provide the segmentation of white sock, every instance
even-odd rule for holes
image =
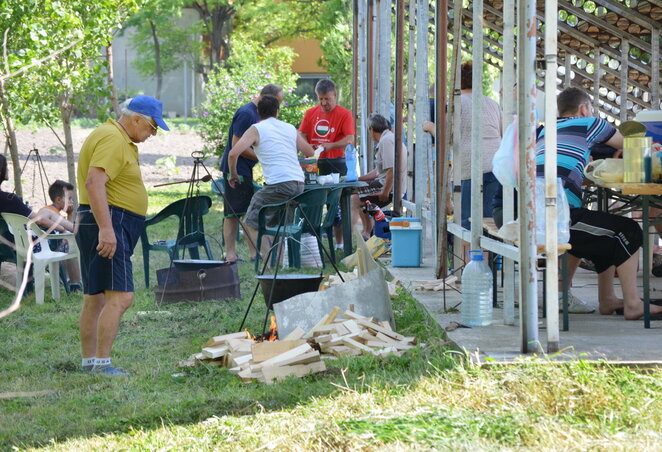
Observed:
[[[96,361],[96,358],[94,357],[90,357],[92,358],[82,358],[82,365],[83,367],[90,366],[94,366]]]
[[[111,364],[111,358],[95,358],[95,363],[93,364],[97,367],[103,367],[110,366]]]

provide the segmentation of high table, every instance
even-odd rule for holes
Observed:
[[[618,184],[609,184],[598,188],[607,192],[597,197],[605,200],[598,203],[601,209],[607,208],[606,197],[616,198],[625,201],[630,209],[634,207],[641,206],[642,212],[642,228],[644,233],[643,248],[643,276],[644,328],[650,328],[650,276],[651,272],[650,263],[650,244],[648,239],[649,227],[651,225],[649,212],[651,201],[659,206],[662,201],[662,184],[654,183],[622,183]]]
[[[343,188],[340,201],[343,235],[343,250],[346,257],[352,253],[352,232],[351,209],[351,194],[355,188],[364,187],[368,186],[367,182],[359,181],[353,182],[344,182],[328,184],[306,184],[303,191],[317,189],[328,189],[332,190],[338,188]]]

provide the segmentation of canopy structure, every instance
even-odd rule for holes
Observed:
[[[662,0],[547,0],[457,0],[453,3],[439,0],[354,0],[354,106],[364,169],[371,167],[372,162],[367,130],[367,117],[372,111],[390,117],[392,102],[396,138],[406,136],[409,150],[407,199],[401,204],[423,219],[426,247],[432,244],[436,254],[437,276],[445,275],[447,262],[446,237],[448,232],[471,243],[472,248],[488,249],[504,256],[504,322],[514,324],[515,287],[519,290],[521,352],[538,352],[543,349],[538,340],[538,313],[535,229],[535,132],[537,117],[556,118],[556,93],[568,86],[580,87],[592,96],[595,111],[603,118],[615,124],[634,117],[642,109],[660,109],[660,55],[662,20]],[[480,196],[472,196],[471,231],[447,221],[445,206],[447,195],[452,192],[456,207],[459,203],[459,173],[453,174],[448,165],[450,155],[459,156],[459,114],[459,45],[474,62],[473,86],[483,86],[482,63],[501,69],[502,106],[505,126],[517,114],[519,146],[519,246],[507,245],[482,235],[482,200]],[[559,350],[556,225],[556,154],[545,155],[545,193],[547,241],[544,250],[547,261],[547,351]],[[437,129],[435,144],[422,130],[422,125],[431,115],[428,93],[431,84],[427,66],[432,62],[436,72],[432,82],[435,86]],[[481,161],[480,103],[475,95],[472,107],[472,163]],[[514,218],[513,190],[504,190],[504,222]],[[482,192],[481,164],[472,164],[472,193]],[[547,129],[545,149],[556,149],[556,130]],[[515,284],[515,262],[519,263],[519,285]],[[402,112],[408,112],[404,122]]]

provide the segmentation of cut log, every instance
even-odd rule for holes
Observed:
[[[227,345],[219,345],[211,347],[206,347],[202,349],[202,353],[205,358],[216,359],[222,357],[229,352],[229,348]]]
[[[262,373],[265,384],[273,384],[275,381],[282,380],[290,376],[302,377],[309,374],[325,371],[326,367],[324,361],[319,361],[308,364],[278,367],[271,367],[263,369]]]
[[[301,328],[300,327],[296,327],[293,331],[288,334],[282,341],[295,340],[301,339],[305,334],[305,331]]]
[[[302,345],[307,341],[300,339],[298,340],[293,340],[256,343],[252,344],[252,352],[253,360],[256,364],[267,360]]]

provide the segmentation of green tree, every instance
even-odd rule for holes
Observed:
[[[113,33],[121,24],[139,5],[140,0],[98,0],[91,2],[84,0],[54,1],[10,0],[8,7],[3,10],[0,19],[7,30],[3,49],[5,72],[17,68],[29,66],[34,59],[44,55],[53,55],[50,59],[13,78],[4,90],[3,109],[5,132],[9,137],[13,134],[6,118],[20,117],[23,121],[35,120],[48,125],[66,150],[69,181],[75,184],[75,166],[71,128],[71,119],[75,111],[89,111],[94,107],[105,110],[108,94],[108,87],[106,81],[106,62],[101,53],[102,47],[108,45]],[[12,158],[16,174],[18,159],[18,145],[13,138],[12,143]],[[62,121],[63,139],[55,130],[53,123]],[[20,192],[20,178],[15,174],[16,187]]]
[[[159,0],[150,2],[126,22],[125,29],[131,28],[134,32],[130,39],[132,47],[138,52],[140,58],[135,59],[132,63],[142,77],[154,77],[156,81],[156,98],[162,98],[162,85],[163,75],[181,67],[184,61],[191,61],[195,67],[199,66],[199,58],[202,48],[201,43],[197,37],[200,33],[200,23],[185,27],[181,25],[182,7],[182,0]]]
[[[294,55],[290,48],[278,47],[263,48],[259,43],[236,39],[233,52],[225,66],[218,66],[209,75],[209,80],[206,86],[206,100],[200,107],[199,115],[201,120],[200,132],[205,142],[205,152],[222,155],[228,138],[227,134],[234,112],[241,106],[252,100],[266,83],[280,84],[287,93],[278,118],[297,126],[303,115],[303,111],[312,105],[309,100],[298,98],[293,92],[297,76],[291,68]]]

